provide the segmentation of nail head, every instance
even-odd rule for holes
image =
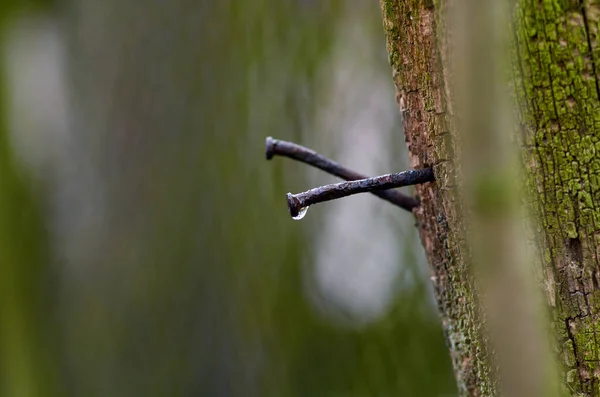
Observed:
[[[286,196],[288,205],[288,209],[291,216],[293,217],[297,217],[301,208],[301,206],[299,200],[291,193],[287,193]]]
[[[276,141],[276,140],[269,136],[269,137],[266,138],[266,150],[265,155],[266,153],[266,159],[269,160],[273,158],[274,154],[274,149]]]

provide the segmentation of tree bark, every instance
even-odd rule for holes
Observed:
[[[404,130],[413,168],[433,166],[437,182],[417,186],[417,193],[421,200],[421,206],[414,212],[419,224],[420,234],[433,275],[432,278],[443,326],[461,395],[490,394],[492,387],[488,364],[478,358],[478,352],[482,351],[481,339],[478,335],[476,308],[470,271],[467,264],[464,240],[458,233],[462,221],[456,211],[453,190],[455,175],[450,128],[446,115],[447,105],[442,74],[441,56],[437,46],[435,12],[434,4],[420,1],[381,0],[389,57],[397,90],[397,101],[404,116]]]
[[[600,62],[598,49],[598,26],[600,22],[600,1],[545,1],[519,0],[511,3],[511,60],[515,99],[521,155],[526,171],[526,181],[532,221],[537,230],[537,256],[530,262],[539,272],[538,285],[543,292],[550,317],[548,328],[554,338],[555,356],[560,365],[560,382],[567,394],[574,396],[600,396],[600,364],[597,333],[600,318],[598,249],[600,213],[595,207],[599,199],[600,140],[599,105],[600,91],[596,66]],[[448,71],[447,46],[452,37],[446,21],[450,10],[457,2],[449,0],[381,0],[389,57],[398,94],[398,103],[404,115],[404,129],[413,167],[434,166],[437,181],[417,188],[422,204],[416,212],[422,241],[430,264],[434,286],[445,333],[461,395],[490,396],[499,392],[492,362],[493,350],[484,330],[485,320],[473,270],[469,244],[461,232],[466,225],[460,211],[464,205],[455,188],[461,181],[459,140],[461,133],[456,127],[455,100],[446,88],[453,77]]]

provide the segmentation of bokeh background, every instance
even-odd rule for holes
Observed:
[[[372,196],[361,195],[313,207],[302,221],[292,221],[286,210],[285,192],[298,192],[337,179],[289,159],[264,160],[264,137],[271,136],[304,144],[360,172],[373,175],[407,169],[408,160],[386,52],[378,2],[362,0],[222,0],[101,0],[32,1],[6,0],[0,3],[1,42],[0,163],[0,395],[9,397],[58,396],[271,396],[276,397],[451,396],[456,394],[450,363],[429,282],[429,273],[412,215]]]

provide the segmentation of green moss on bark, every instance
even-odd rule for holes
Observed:
[[[546,278],[543,283],[557,334],[557,352],[564,369],[563,380],[573,395],[600,396],[600,359],[598,355],[599,286],[598,249],[600,212],[597,205],[599,201],[600,143],[600,109],[597,73],[598,63],[597,33],[600,14],[597,1],[566,1],[548,0],[542,1],[522,0],[515,10],[516,33],[514,51],[517,96],[521,105],[524,162],[529,168],[528,186],[531,194],[534,212],[541,233],[540,256]]]

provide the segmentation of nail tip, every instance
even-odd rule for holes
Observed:
[[[265,155],[267,160],[271,160],[273,158],[274,154],[274,148],[275,140],[270,136],[268,136],[265,141],[266,145]]]

